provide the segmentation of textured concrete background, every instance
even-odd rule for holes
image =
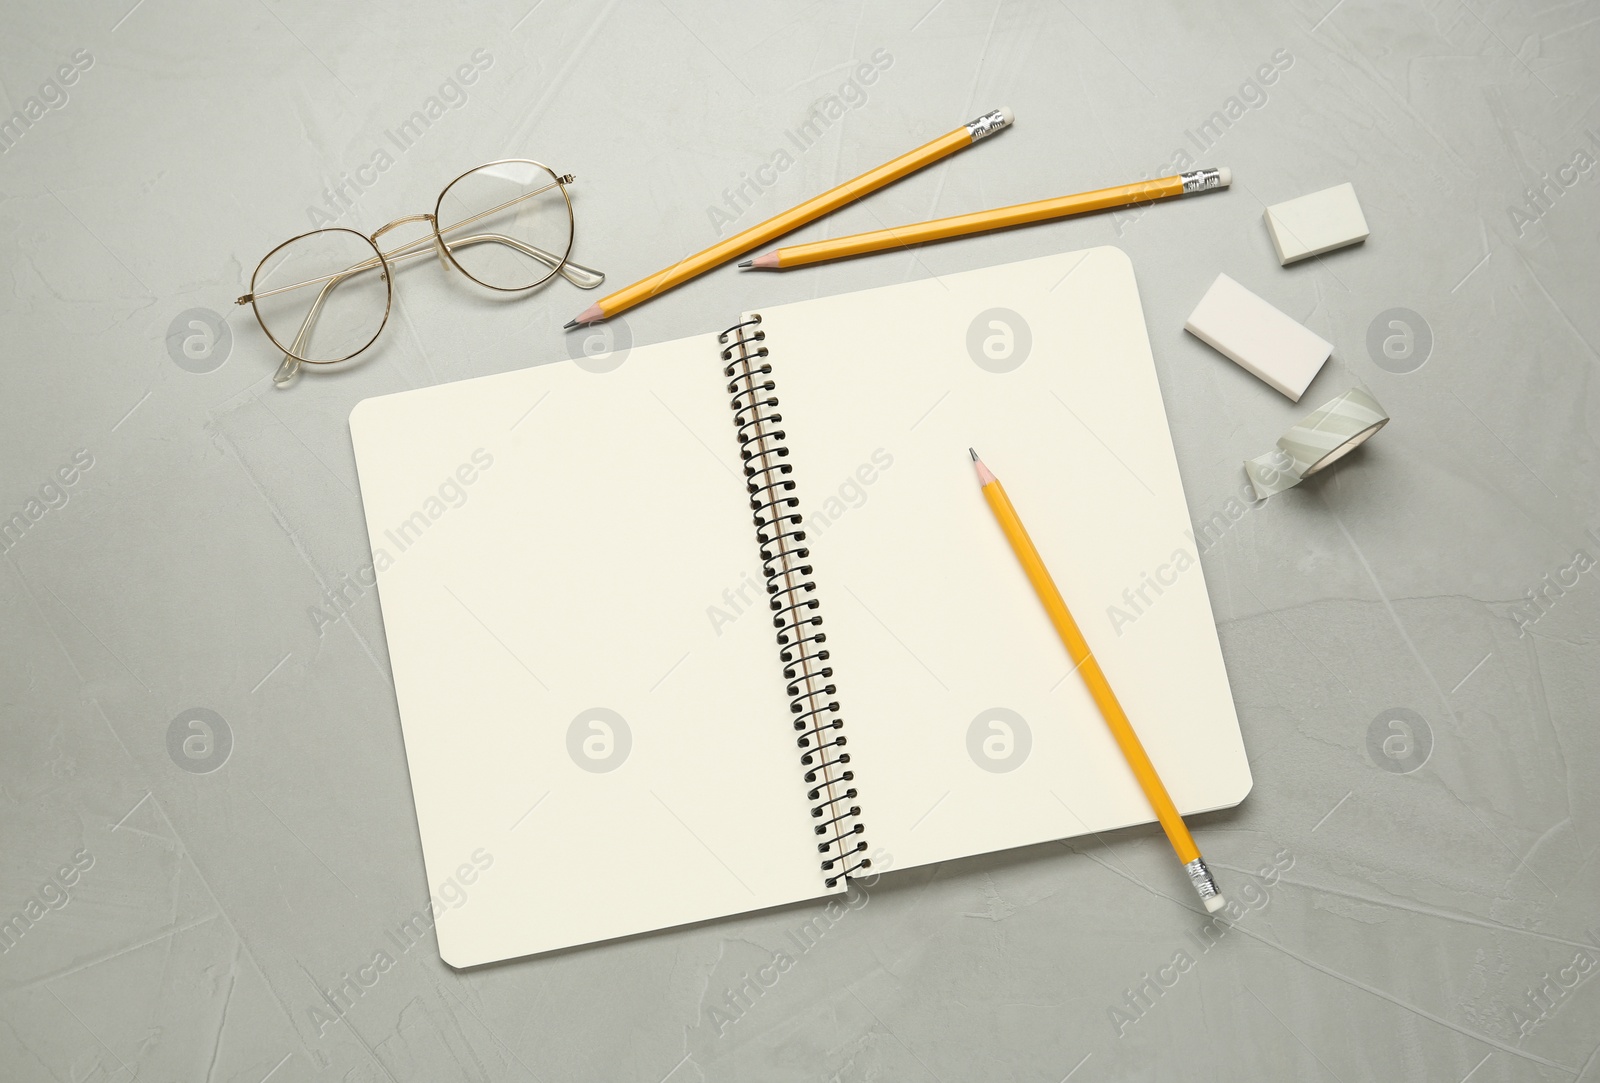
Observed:
[[[1595,471],[1600,5],[1323,0],[1106,12],[1082,3],[538,4],[24,3],[0,15],[0,168],[1,514],[10,524],[0,568],[0,1079],[31,1080],[1074,1080],[1163,1079],[1600,1080],[1599,726],[1600,507]],[[885,877],[831,924],[803,906],[458,974],[395,932],[427,899],[377,599],[356,577],[369,561],[345,417],[361,397],[566,357],[559,326],[592,298],[560,282],[513,304],[482,299],[437,272],[405,275],[387,335],[362,362],[274,390],[275,358],[237,296],[266,250],[325,216],[364,230],[430,207],[441,184],[480,160],[523,154],[577,173],[578,257],[622,284],[741,227],[1002,103],[1017,110],[1016,129],[805,231],[818,237],[1122,182],[1189,157],[1235,168],[1233,192],[785,276],[712,274],[614,324],[640,344],[724,326],[743,308],[1098,244],[1120,244],[1134,259],[1193,517],[1214,524],[1202,556],[1257,783],[1241,809],[1197,821],[1197,835],[1242,908],[1234,922],[1205,922],[1161,835],[1147,828]],[[1224,270],[1336,344],[1333,358],[1298,408],[1179,330],[1216,272]],[[1327,476],[1259,505],[1236,504],[1243,458],[1264,452],[1291,420],[1359,381],[1393,414],[1389,429]],[[1351,180],[1373,230],[1366,245],[1280,270],[1260,219],[1263,205]],[[790,138],[832,94],[844,108],[809,147]],[[388,134],[435,97],[437,118],[406,146]]]

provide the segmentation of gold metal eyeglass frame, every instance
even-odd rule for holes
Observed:
[[[592,289],[604,283],[604,274],[569,259],[575,236],[575,218],[567,185],[575,181],[572,174],[556,174],[550,167],[530,159],[502,159],[477,165],[451,180],[441,191],[433,212],[406,216],[391,221],[368,236],[348,227],[327,227],[294,236],[266,253],[251,276],[251,291],[237,298],[236,305],[250,304],[263,333],[286,355],[272,380],[280,387],[287,387],[298,374],[301,364],[329,365],[347,361],[368,349],[382,333],[392,309],[393,291],[391,264],[427,253],[430,246],[447,270],[452,266],[476,284],[501,293],[520,293],[539,287],[558,274],[582,289]],[[332,289],[356,274],[378,268],[386,290],[384,316],[369,341],[350,353],[335,359],[312,359],[301,353]],[[350,233],[372,248],[373,256],[340,272],[263,291],[255,290],[257,281],[271,258],[288,246],[313,235],[338,232]],[[549,191],[553,187],[560,191],[568,217],[567,247],[559,256],[502,233],[483,233],[447,240],[445,235],[506,208]],[[439,217],[445,197],[458,181],[481,170],[510,163],[536,166],[551,176],[551,182],[440,230]],[[490,284],[472,274],[455,256],[455,250],[483,243],[499,243],[520,252],[549,268],[544,276],[525,286],[507,287]],[[320,283],[324,283],[291,344],[286,345],[274,335],[255,302],[261,298]],[[431,231],[386,253],[379,248],[377,241],[384,233],[411,222],[428,222]]]

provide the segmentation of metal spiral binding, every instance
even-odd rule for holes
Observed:
[[[792,465],[784,461],[789,455],[769,354],[758,313],[719,335],[740,452],[779,650],[806,785],[814,820],[825,885],[831,888],[848,875],[871,866],[871,858],[855,856],[867,850],[856,787],[838,702],[829,657],[812,566],[803,562],[809,555]]]

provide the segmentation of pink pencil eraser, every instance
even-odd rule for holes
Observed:
[[[1332,345],[1224,274],[1220,273],[1185,323],[1185,329],[1293,401],[1298,401],[1331,353]]]

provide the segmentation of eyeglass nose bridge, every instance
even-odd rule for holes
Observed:
[[[391,253],[383,253],[378,244],[379,236],[399,226],[413,222],[426,221],[431,226],[431,238],[436,254],[442,265],[448,270],[451,266],[438,229],[437,220],[433,213],[424,213],[398,218],[384,225],[370,235],[369,240],[385,257],[397,254],[422,243],[425,238],[419,238],[402,246]]]

